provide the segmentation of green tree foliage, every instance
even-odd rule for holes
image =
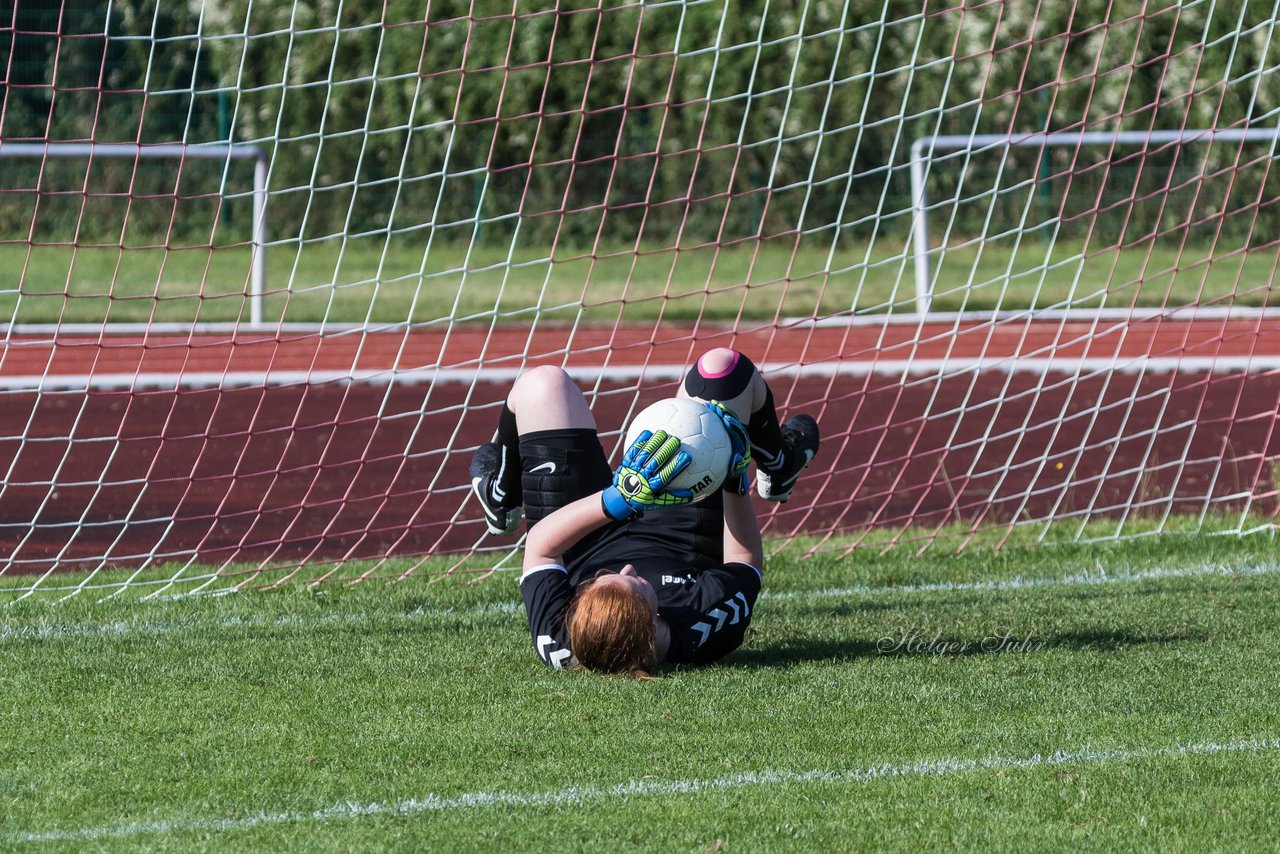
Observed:
[[[0,2],[0,20],[10,25],[0,32],[0,68],[10,69],[3,87],[3,109],[0,138],[7,142],[187,143],[217,141],[217,78],[210,62],[211,53],[200,35],[199,4],[73,0],[60,3]],[[174,231],[192,234],[194,223],[204,222],[206,241],[211,214],[220,207],[216,198],[221,165],[164,163],[76,159],[8,159],[0,173],[7,203],[0,203],[0,234],[44,240],[107,240],[152,244]]]
[[[19,56],[5,93],[4,138],[151,142],[233,140],[261,145],[271,154],[271,223],[276,239],[406,236],[416,240],[582,245],[668,245],[812,234],[828,241],[908,228],[908,149],[915,138],[935,134],[1278,125],[1277,29],[1269,8],[1242,0],[1193,4],[1090,1],[1056,4],[938,4],[813,2],[560,3],[555,6],[487,0],[388,0],[384,4],[314,0],[116,0],[65,4],[62,17],[20,4],[5,46]],[[1267,155],[1265,148],[1218,145],[1148,153],[1118,150],[992,151],[934,162],[931,197],[951,200],[951,237],[984,232],[992,221],[1038,222],[1056,215],[1064,228],[1111,230],[1117,239],[1229,210],[1256,211]],[[203,191],[247,192],[245,176],[219,170]],[[209,240],[210,210],[178,226]],[[990,193],[1037,178],[1029,191]]]

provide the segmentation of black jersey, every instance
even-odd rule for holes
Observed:
[[[714,568],[723,565],[723,499],[718,492],[695,504],[665,508],[625,522],[610,522],[585,537],[566,552],[564,562],[575,585],[591,577],[600,569],[618,570],[630,563],[658,589],[660,576]]]
[[[716,661],[742,644],[761,586],[761,576],[758,570],[746,564],[731,563],[702,570],[665,573],[656,577],[645,574],[657,594],[658,612],[670,629],[671,643],[664,661],[668,663],[701,664]],[[563,620],[575,590],[567,569],[555,563],[534,568],[523,576],[520,585],[534,647],[540,658],[550,667],[563,668],[574,664]]]

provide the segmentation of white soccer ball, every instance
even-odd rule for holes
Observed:
[[[681,449],[691,456],[692,462],[672,480],[671,488],[687,489],[693,492],[695,501],[701,500],[721,486],[726,476],[732,453],[731,441],[725,426],[702,402],[681,398],[668,398],[657,402],[643,410],[633,419],[626,435],[624,449],[630,447],[643,431],[664,431],[681,439]]]

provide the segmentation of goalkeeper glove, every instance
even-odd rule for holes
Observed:
[[[729,470],[724,483],[725,489],[738,495],[746,495],[750,490],[748,471],[751,460],[750,442],[746,426],[731,410],[718,401],[713,400],[705,404],[710,411],[719,418],[728,433],[731,443],[731,456]]]
[[[642,432],[624,454],[621,464],[614,474],[613,483],[602,492],[602,507],[607,516],[618,521],[625,521],[656,507],[683,505],[693,501],[692,491],[685,489],[671,489],[668,484],[692,461],[690,455],[680,450],[680,439],[663,431],[652,432],[647,430]]]

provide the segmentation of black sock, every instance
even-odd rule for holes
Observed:
[[[504,402],[499,418],[497,430],[497,442],[506,450],[518,454],[519,436],[516,417],[513,411]]]
[[[767,470],[775,470],[781,466],[783,445],[780,427],[771,390],[767,388],[765,401],[761,407],[751,414],[747,427],[757,464]]]
[[[499,419],[497,431],[497,441],[502,450],[504,464],[498,486],[518,503],[522,500],[522,473],[519,454],[519,437],[516,416],[504,402]]]

